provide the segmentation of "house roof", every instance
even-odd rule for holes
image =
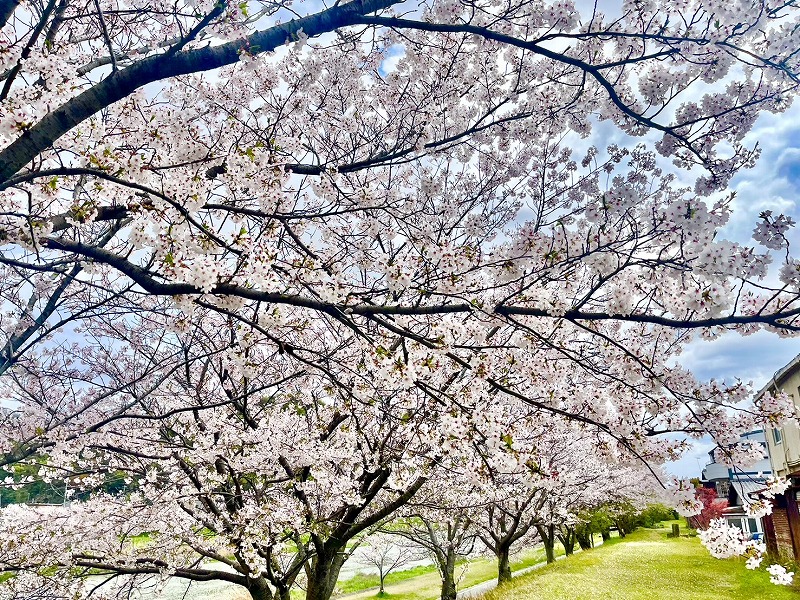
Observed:
[[[733,480],[731,484],[737,495],[741,500],[742,504],[746,503],[750,504],[754,501],[749,494],[755,494],[763,490],[765,486],[763,481],[754,480]]]
[[[713,462],[706,465],[702,472],[702,476],[703,480],[708,481],[723,479],[729,479],[730,475],[728,466],[722,463]]]
[[[771,388],[778,388],[778,382],[784,378],[784,376],[788,375],[800,365],[800,353],[792,359],[792,360],[779,370],[775,372],[773,376],[767,384],[759,390],[755,397],[759,397]]]

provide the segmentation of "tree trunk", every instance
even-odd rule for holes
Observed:
[[[569,556],[574,554],[575,538],[575,531],[569,528],[565,528],[565,533],[558,535],[558,538],[564,547],[565,555]]]
[[[455,570],[455,554],[452,549],[448,549],[444,563],[439,565],[442,583],[440,600],[456,600],[457,592],[454,574]]]
[[[555,556],[554,547],[555,545],[554,540],[550,539],[551,540],[544,541],[544,546],[546,554],[546,560],[547,564],[555,563]]]
[[[248,585],[248,590],[252,599],[253,600],[273,600],[273,592],[263,577],[259,577],[258,579],[252,580],[250,585]]]
[[[610,530],[603,530],[601,533],[602,538],[603,542],[609,541],[611,536],[610,535]]]
[[[306,600],[330,600],[335,588],[338,573],[334,574],[328,569],[313,569],[312,573],[313,577],[309,579],[306,592]]]
[[[575,528],[575,537],[577,541],[580,546],[581,550],[589,550],[592,546],[592,534],[588,526],[584,525],[580,525]]]
[[[496,554],[498,561],[498,586],[502,585],[511,581],[512,577],[510,565],[510,547],[498,547]]]
[[[547,564],[555,563],[555,554],[554,550],[555,542],[555,526],[551,524],[546,526],[542,525],[536,525],[536,528],[543,543],[546,555],[546,560]]]
[[[385,594],[385,590],[384,586],[385,584],[385,574],[384,574],[382,569],[379,569],[379,578],[380,582],[379,587],[379,594]]]
[[[313,560],[308,578],[306,593],[306,600],[329,600],[334,592],[340,571],[345,559],[342,548],[328,549],[329,550],[315,556]]]

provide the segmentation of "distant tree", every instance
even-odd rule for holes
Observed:
[[[637,526],[637,518],[640,511],[630,501],[624,501],[609,504],[609,514],[615,527],[618,531],[620,537],[623,538],[628,534],[634,532]]]
[[[412,541],[425,549],[436,565],[442,582],[440,600],[456,600],[458,577],[456,577],[456,563],[469,555],[473,551],[477,536],[471,509],[453,509],[449,512],[439,507],[427,506],[424,512],[401,520],[401,527],[393,532]]]
[[[609,531],[613,523],[605,506],[590,510],[584,511],[577,515],[578,521],[575,526],[575,534],[578,542],[582,550],[588,550],[594,546],[594,534],[599,533],[603,535],[603,539],[607,539],[606,535]]]
[[[653,527],[662,522],[672,520],[678,518],[678,513],[673,509],[662,504],[656,503],[648,505],[645,509],[641,511],[637,520],[640,526],[649,527]]]
[[[363,561],[378,569],[379,581],[379,594],[385,594],[385,579],[391,572],[403,568],[421,557],[420,547],[400,538],[387,533],[379,532],[368,537],[369,546],[363,555]]]

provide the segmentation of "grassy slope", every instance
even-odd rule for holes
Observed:
[[[769,575],[763,570],[752,571],[746,570],[742,559],[717,560],[711,557],[696,538],[667,539],[665,530],[641,529],[624,540],[618,540],[589,552],[583,553],[514,580],[509,586],[491,592],[484,596],[484,600],[674,600],[680,599],[703,600],[799,600],[800,587],[788,588],[769,583]]]

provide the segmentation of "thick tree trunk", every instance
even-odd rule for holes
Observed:
[[[259,578],[251,581],[251,585],[248,586],[248,590],[252,599],[253,600],[273,600],[273,593],[271,589],[264,578]]]
[[[546,560],[547,564],[555,563],[555,554],[554,550],[555,544],[553,539],[544,541],[544,547],[546,554]]]
[[[344,559],[343,548],[336,548],[315,556],[312,563],[308,578],[306,593],[306,600],[329,600],[333,594]]]
[[[312,578],[308,582],[306,593],[306,600],[330,600],[335,588],[337,577],[328,571],[323,571],[315,568]]]
[[[551,524],[546,526],[542,525],[537,525],[536,528],[543,543],[546,555],[546,560],[547,564],[555,563],[555,550],[554,552],[556,538],[555,531],[555,526]]]
[[[610,530],[603,530],[601,533],[602,538],[603,542],[610,540]]]
[[[454,573],[455,571],[455,554],[451,549],[447,553],[445,561],[440,566],[440,573],[442,580],[442,585],[440,599],[443,600],[456,600],[457,593]]]
[[[498,561],[498,586],[502,585],[511,581],[512,577],[510,565],[510,548],[506,547],[499,547],[496,553]]]

